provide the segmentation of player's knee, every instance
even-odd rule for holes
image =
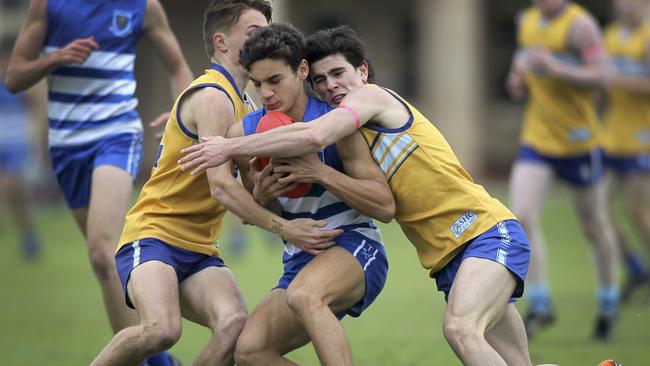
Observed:
[[[482,332],[478,326],[466,318],[447,315],[445,318],[443,325],[443,334],[448,343],[456,348],[461,347],[479,338]]]
[[[237,365],[242,366],[264,364],[264,348],[252,332],[250,333],[244,331],[237,340],[235,352],[235,360]]]
[[[181,328],[180,320],[178,321],[170,321],[160,322],[144,325],[143,337],[147,340],[149,353],[157,353],[169,349],[180,339],[182,333]]]
[[[114,251],[109,251],[104,248],[98,247],[91,247],[89,250],[89,256],[92,267],[97,277],[101,280],[110,278],[115,275],[116,271],[115,268],[115,264]]]
[[[323,305],[321,297],[312,290],[306,286],[291,286],[287,291],[287,304],[295,312],[307,314],[313,310]]]
[[[233,348],[245,325],[248,317],[246,312],[244,310],[240,311],[236,311],[226,314],[220,315],[222,319],[216,325],[214,330],[217,335],[218,333],[225,342],[224,343],[232,344]]]

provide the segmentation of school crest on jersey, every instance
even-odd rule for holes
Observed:
[[[115,36],[120,37],[124,37],[132,32],[133,24],[133,13],[128,11],[119,10],[115,10],[113,16],[111,25],[109,29]]]

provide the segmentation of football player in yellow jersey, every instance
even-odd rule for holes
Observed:
[[[646,20],[649,0],[615,0],[616,20],[607,27],[605,34],[605,44],[611,59],[609,93],[605,121],[604,149],[610,200],[618,190],[616,184],[622,186],[628,216],[646,247],[650,251],[650,164],[650,22]],[[628,278],[621,292],[621,301],[627,301],[633,290],[647,281],[649,275],[640,257],[634,250],[625,235],[623,229],[615,225],[623,257],[627,266]]]
[[[177,164],[181,148],[191,146],[202,135],[225,135],[229,127],[252,109],[246,105],[246,95],[240,92],[248,82],[247,73],[239,63],[239,52],[246,39],[258,28],[267,26],[271,16],[271,5],[265,0],[216,0],[206,9],[204,23],[204,41],[213,66],[192,83],[177,99],[166,127],[152,175],[143,188],[137,202],[128,214],[115,258],[127,304],[136,308],[142,322],[118,333],[96,358],[92,365],[139,365],[148,355],[170,348],[181,336],[181,316],[212,329],[212,338],[193,363],[199,365],[233,365],[236,341],[247,319],[247,312],[242,297],[231,272],[224,264],[214,243],[219,237],[222,218],[226,208],[249,222],[279,234],[284,238],[300,245],[329,241],[341,231],[317,229],[325,224],[312,220],[286,220],[257,205],[253,198],[233,176],[230,164],[207,171],[205,175],[191,176],[180,171]]]
[[[507,209],[477,184],[461,166],[447,143],[437,129],[413,107],[392,91],[375,85],[366,85],[372,72],[365,55],[365,47],[354,31],[347,26],[319,32],[307,38],[307,59],[310,63],[310,79],[316,93],[324,100],[338,108],[309,123],[296,123],[259,134],[234,139],[206,138],[204,143],[185,150],[184,169],[194,168],[197,172],[208,166],[219,165],[233,156],[258,155],[280,157],[300,156],[315,151],[359,130],[370,148],[372,156],[387,177],[397,208],[395,218],[417,250],[418,257],[448,301],[443,327],[445,338],[465,365],[531,365],[526,335],[522,320],[513,303],[522,293],[529,260],[529,246],[522,228]],[[273,168],[279,173],[290,173],[279,181],[283,183],[299,180],[306,167],[293,164]]]
[[[599,27],[591,15],[579,5],[567,0],[537,0],[518,17],[518,32],[519,48],[515,54],[506,84],[514,99],[523,99],[528,91],[528,100],[518,156],[513,166],[510,181],[510,197],[513,211],[530,236],[532,253],[527,287],[529,308],[525,323],[530,337],[541,327],[551,324],[554,319],[551,305],[548,281],[546,248],[540,218],[554,174],[570,185],[580,223],[595,253],[598,285],[598,303],[599,311],[594,332],[594,339],[605,340],[610,337],[618,310],[619,294],[617,279],[618,252],[615,233],[607,212],[604,182],[602,178],[602,153],[598,147],[599,133],[592,93],[606,82],[607,58],[602,43]]]

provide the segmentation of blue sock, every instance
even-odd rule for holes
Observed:
[[[625,260],[629,272],[631,277],[642,277],[646,275],[646,271],[645,266],[640,256],[636,254],[633,250],[625,255]]]
[[[173,364],[170,355],[166,352],[162,352],[158,354],[150,357],[145,361],[145,362],[147,366],[173,366]]]
[[[599,287],[598,292],[598,299],[599,311],[600,315],[609,316],[615,316],[618,314],[619,298],[619,288],[616,286],[609,287]]]
[[[529,306],[530,310],[536,313],[541,313],[545,314],[551,311],[550,302],[550,294],[548,286],[545,284],[535,284],[527,286],[527,290]]]

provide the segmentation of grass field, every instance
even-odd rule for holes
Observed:
[[[0,288],[2,292],[0,304],[0,365],[87,365],[111,337],[95,279],[89,266],[83,241],[68,212],[60,207],[40,210],[38,220],[46,246],[43,258],[35,263],[25,263],[21,260],[15,232],[7,221],[0,228]],[[558,320],[555,326],[542,333],[530,345],[534,363],[555,363],[568,366],[593,365],[606,358],[613,358],[627,366],[650,366],[650,308],[645,302],[649,291],[643,290],[623,309],[615,338],[611,344],[592,343],[590,339],[595,313],[593,270],[587,246],[577,227],[575,218],[568,206],[569,198],[564,191],[559,191],[550,200],[544,217],[550,249],[552,285]],[[390,262],[389,278],[384,291],[373,306],[358,319],[344,319],[343,323],[351,340],[356,365],[461,365],[442,338],[441,323],[444,305],[442,294],[435,292],[435,284],[420,267],[412,247],[403,236],[395,223],[382,227]],[[230,259],[227,241],[224,245],[224,258],[231,266],[251,310],[268,290],[274,286],[281,272],[281,249],[279,243],[271,245],[264,242],[266,237],[251,227],[247,232],[252,241],[245,257],[237,261]],[[171,350],[187,365],[208,340],[208,330],[185,322],[181,341]],[[308,345],[290,355],[291,359],[303,365],[318,365],[312,346]]]

